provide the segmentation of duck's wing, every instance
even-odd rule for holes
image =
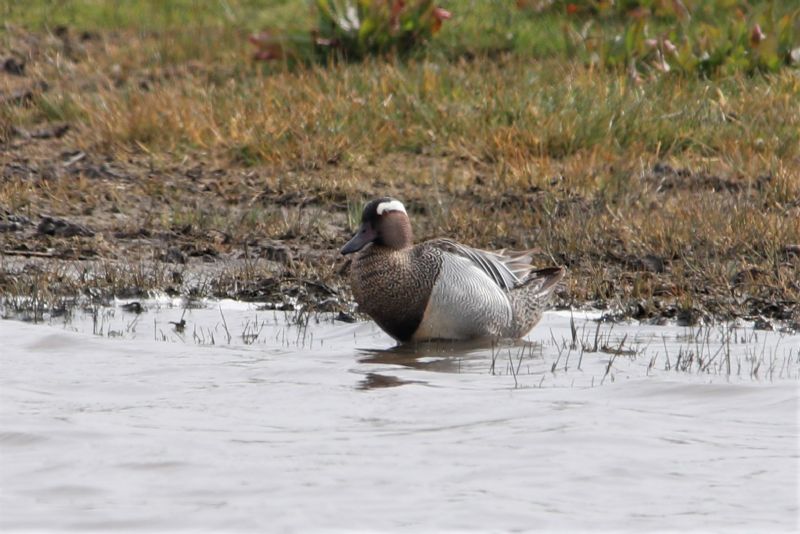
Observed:
[[[459,244],[449,239],[442,238],[426,242],[426,244],[452,254],[467,258],[484,272],[503,290],[510,290],[520,285],[532,270],[530,254],[522,254],[513,256],[481,250]]]

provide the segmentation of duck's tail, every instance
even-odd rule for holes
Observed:
[[[511,290],[508,294],[513,313],[513,318],[510,330],[509,337],[519,338],[524,336],[538,323],[555,289],[566,273],[565,269],[561,267],[550,267],[531,271],[522,284]]]

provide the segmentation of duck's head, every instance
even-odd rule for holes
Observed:
[[[362,213],[361,224],[355,235],[345,245],[340,251],[344,255],[357,252],[370,243],[394,249],[402,249],[413,245],[413,235],[409,219],[403,204],[398,200],[388,197],[383,197],[371,201],[366,204]]]

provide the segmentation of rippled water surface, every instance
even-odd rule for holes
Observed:
[[[153,303],[139,316],[116,307],[35,324],[0,320],[0,527],[7,529],[217,529],[236,530],[297,529],[442,530],[574,529],[653,530],[673,529],[792,530],[798,527],[798,387],[800,376],[800,336],[720,327],[693,329],[636,325],[600,325],[586,316],[549,313],[524,343],[489,346],[443,344],[401,349],[371,324],[337,322],[325,316],[305,320],[228,301],[190,310]],[[186,322],[180,333],[172,323]]]

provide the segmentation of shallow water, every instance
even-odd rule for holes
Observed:
[[[0,320],[0,527],[7,529],[316,529],[425,530],[594,529],[632,530],[673,529],[792,530],[798,527],[798,385],[800,381],[800,336],[721,327],[696,329],[636,325],[599,325],[586,316],[574,316],[574,339],[569,314],[549,313],[524,343],[489,346],[439,343],[415,348],[394,348],[391,340],[370,323],[346,324],[321,315],[295,327],[298,318],[229,301],[189,310],[153,302],[141,316],[116,307],[49,321],[44,325]],[[183,318],[187,322],[181,333],[173,326]]]

